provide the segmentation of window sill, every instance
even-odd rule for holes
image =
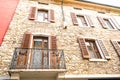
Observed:
[[[42,23],[48,23],[49,24],[51,22],[47,21],[49,22],[41,21],[35,20],[35,22]]]
[[[117,31],[119,29],[107,29],[111,31],[112,30]]]
[[[89,61],[95,61],[104,62],[108,60],[104,59],[89,59]]]

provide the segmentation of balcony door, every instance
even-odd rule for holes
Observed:
[[[32,68],[48,68],[49,62],[49,58],[48,45],[48,37],[34,36],[33,39],[33,48],[34,50],[32,52]]]

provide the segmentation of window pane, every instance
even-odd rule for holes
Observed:
[[[43,21],[44,18],[43,17],[44,15],[45,14],[40,11],[38,11],[38,16],[37,20],[39,21]]]
[[[34,48],[42,48],[42,40],[40,39],[34,39]]]
[[[89,42],[86,42],[86,44],[89,54],[90,52],[90,57],[93,58],[95,58],[95,56],[92,48]]]

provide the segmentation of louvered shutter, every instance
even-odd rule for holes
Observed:
[[[49,18],[50,22],[54,22],[53,23],[55,22],[54,11],[55,10],[50,9],[49,12]]]
[[[50,67],[53,69],[58,68],[59,64],[59,62],[60,58],[58,58],[57,51],[57,41],[56,43],[57,39],[56,41],[56,36],[51,36],[51,50],[52,50],[50,54]]]
[[[114,18],[110,18],[112,22],[119,31],[120,29],[120,27],[116,20]]]
[[[120,56],[120,46],[117,41],[113,41],[111,40],[112,45],[113,45],[115,50],[118,54],[119,58]]]
[[[97,17],[101,24],[104,29],[107,29],[108,28],[104,21],[102,17]]]
[[[82,38],[78,38],[78,42],[82,53],[83,58],[88,58],[86,59],[90,58],[89,54],[87,50],[87,48],[85,44],[85,40]]]
[[[72,20],[73,24],[77,26],[78,26],[78,23],[77,18],[75,14],[75,13],[70,12],[72,13],[70,13]]]
[[[51,49],[55,50],[54,49],[56,50],[57,49],[56,36],[51,36]]]
[[[25,33],[23,37],[22,45],[22,49],[18,52],[17,51],[18,56],[16,69],[17,68],[23,69],[27,68],[28,56],[29,52],[28,54],[28,48],[31,48],[30,43],[31,45],[32,39],[32,34],[30,33]]]
[[[106,48],[105,47],[103,42],[101,41],[103,40],[97,40],[99,46],[106,59],[110,59],[110,57]]]
[[[23,37],[22,46],[22,48],[33,48],[29,45],[31,45],[31,43],[33,36],[31,33],[25,33]]]
[[[29,19],[32,20],[37,19],[37,11],[38,13],[37,7],[32,7],[30,8]]]
[[[89,15],[85,15],[91,27],[95,27],[95,25],[94,25],[92,20],[91,19]]]

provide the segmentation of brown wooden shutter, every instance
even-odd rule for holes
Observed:
[[[89,15],[85,15],[91,27],[95,27],[95,25],[94,25],[92,20],[91,19]]]
[[[33,38],[33,35],[32,34],[27,32],[27,33],[24,34],[22,44],[22,48],[33,48],[30,46]]]
[[[49,18],[50,22],[53,22],[54,24],[55,20],[54,15],[54,10],[50,9],[49,12]]]
[[[78,26],[78,23],[77,18],[75,14],[76,13],[72,13],[71,11],[70,15],[71,14],[72,21],[74,25]]]
[[[37,19],[37,11],[38,11],[36,7],[32,7],[30,8],[29,19],[32,20]]]
[[[57,49],[57,41],[56,43],[57,39],[56,41],[56,36],[51,36],[51,49]]]
[[[56,41],[56,36],[51,36],[51,49],[50,58],[50,62],[51,66],[49,66],[53,69],[58,68],[59,64],[59,62],[57,62],[61,59],[60,58],[59,59],[56,51],[57,49],[57,41],[56,43],[57,39]]]
[[[113,41],[111,40],[112,45],[113,45],[116,52],[117,52],[119,57],[120,57],[120,47],[117,41]]]
[[[101,24],[104,29],[107,29],[108,28],[104,21],[102,17],[97,17]]]
[[[104,45],[102,41],[103,40],[97,40],[99,46],[106,59],[110,59],[110,57],[107,50]]]
[[[30,46],[32,41],[32,37],[33,38],[31,33],[26,32],[23,37],[22,45],[21,49],[22,48],[17,54],[18,54],[17,64],[16,68],[18,68],[22,69],[27,68],[28,56],[29,52],[28,54],[28,48],[31,48],[31,46]]]
[[[87,48],[85,44],[85,40],[82,38],[78,38],[78,42],[82,53],[83,58],[88,58],[86,59],[90,58],[89,54],[87,50]]]
[[[120,27],[116,20],[114,18],[110,18],[110,19],[117,29],[120,30]]]

